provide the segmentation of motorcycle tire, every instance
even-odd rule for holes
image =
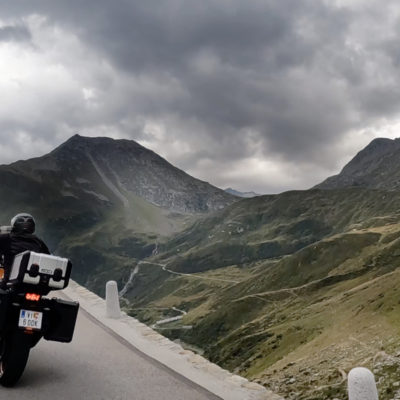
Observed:
[[[25,336],[19,332],[15,332],[13,336],[6,336],[0,339],[0,384],[5,387],[11,387],[15,385],[23,374],[29,356],[30,348],[29,342]]]

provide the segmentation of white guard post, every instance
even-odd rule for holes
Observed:
[[[372,372],[368,368],[358,367],[351,370],[348,375],[348,388],[349,400],[378,400],[378,394],[374,376]]]
[[[109,318],[120,318],[121,316],[118,291],[117,282],[115,281],[108,281],[106,285],[106,316]]]

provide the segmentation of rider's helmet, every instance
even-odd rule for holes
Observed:
[[[35,230],[35,221],[31,214],[25,213],[21,213],[14,216],[11,221],[11,226],[12,232],[17,233],[24,233],[33,234]]]

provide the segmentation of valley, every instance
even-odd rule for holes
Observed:
[[[400,168],[400,148],[397,141],[376,140],[359,153],[338,175],[309,190],[287,192],[279,194],[240,198],[189,176],[155,154],[132,141],[116,141],[106,138],[87,138],[76,135],[48,155],[0,167],[0,217],[5,221],[20,210],[32,212],[38,221],[39,233],[55,253],[69,257],[73,262],[73,279],[103,297],[107,280],[117,280],[122,304],[128,313],[167,336],[202,354],[219,365],[264,385],[288,399],[310,400],[331,399],[346,399],[346,375],[353,366],[366,366],[375,372],[382,400],[400,397],[400,382],[396,373],[400,365],[400,192],[396,173]]]
[[[201,348],[212,361],[265,385],[288,398],[305,399],[346,398],[346,380],[342,377],[355,365],[364,365],[374,370],[381,379],[380,391],[388,391],[388,398],[397,379],[395,374],[387,376],[387,370],[396,366],[399,360],[396,355],[400,345],[398,338],[400,327],[400,298],[399,285],[400,223],[394,223],[360,230],[326,239],[317,245],[323,248],[332,247],[331,251],[312,260],[315,266],[324,266],[352,243],[358,247],[354,258],[345,253],[329,272],[306,283],[289,280],[287,285],[280,283],[280,289],[267,277],[273,277],[276,269],[301,264],[310,253],[307,248],[278,260],[226,267],[196,274],[205,278],[221,278],[221,281],[203,281],[187,276],[168,276],[157,290],[140,296],[141,288],[148,278],[145,270],[131,293],[134,305],[129,312],[148,324],[169,315],[170,311],[139,310],[133,308],[143,304],[172,309],[176,307],[188,312],[182,319],[163,326],[162,334]],[[222,282],[227,276],[241,283]],[[151,270],[152,282],[157,283]],[[180,329],[189,325],[192,329]]]
[[[236,203],[224,210],[224,216],[219,215],[202,218],[188,229],[160,246],[158,255],[149,258],[128,295],[131,302],[128,312],[150,325],[158,320],[171,316],[173,306],[188,312],[183,318],[162,327],[162,334],[202,349],[207,357],[224,367],[262,383],[288,398],[321,398],[321,392],[345,399],[346,381],[341,377],[355,365],[361,364],[373,369],[375,356],[378,352],[381,358],[392,357],[399,342],[396,338],[400,328],[397,321],[389,320],[382,310],[391,309],[394,316],[399,310],[400,296],[395,302],[397,289],[390,286],[398,276],[400,248],[400,193],[350,188],[329,192],[317,190],[287,193],[273,197],[262,197],[250,200],[257,203],[257,213],[248,213],[248,200]],[[280,256],[273,252],[269,258],[252,251],[255,242],[274,238],[280,240],[280,247],[288,253]],[[240,253],[228,253],[234,245],[241,246]],[[298,250],[285,246],[287,240],[292,245],[297,240]],[[163,311],[140,309],[148,306],[167,309]],[[203,256],[208,259],[210,268],[204,269]],[[237,263],[226,261],[227,257],[236,257]],[[391,379],[383,381],[390,389]],[[264,225],[258,221],[269,219],[269,223]],[[380,300],[382,304],[378,309],[373,308]],[[310,234],[320,236],[310,240]],[[375,293],[382,284],[382,292]],[[295,205],[295,211],[290,209],[289,205]]]

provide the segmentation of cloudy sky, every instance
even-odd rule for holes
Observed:
[[[375,137],[400,137],[400,5],[395,0],[200,0],[84,0],[14,0],[0,3],[0,164],[44,154],[74,134],[133,139],[150,148],[190,174],[219,186],[268,193],[307,188],[340,171],[344,164]]]

